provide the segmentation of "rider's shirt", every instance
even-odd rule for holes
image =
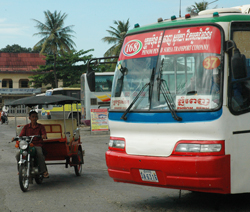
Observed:
[[[26,125],[25,125],[22,130],[19,136],[26,136],[39,135],[43,136],[41,135],[46,135],[46,131],[44,126],[42,124],[38,124],[38,122],[35,128],[32,128],[31,123]],[[43,140],[42,138],[37,138],[35,137],[32,142],[35,146],[42,146]]]

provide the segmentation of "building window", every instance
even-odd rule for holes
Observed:
[[[7,82],[8,81],[4,80],[2,82],[2,87],[5,88],[7,87]]]
[[[13,81],[10,79],[3,79],[2,82],[2,88],[13,88]]]
[[[11,79],[9,82],[9,88],[13,88],[13,81]]]
[[[29,80],[23,79],[19,81],[19,87],[22,88],[28,88],[29,86],[28,81],[29,83]]]

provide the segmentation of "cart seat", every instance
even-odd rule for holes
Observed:
[[[59,139],[63,138],[62,135],[62,129],[60,124],[44,124],[45,129],[47,134],[47,138],[50,139]],[[18,125],[16,131],[18,136],[19,134],[20,136],[21,131],[25,125]]]
[[[70,133],[69,139],[70,143],[73,139],[73,130],[77,130],[77,124],[76,119],[73,119],[73,129],[72,128],[72,120],[70,119],[66,119],[65,122],[66,127],[65,129],[64,126],[64,120],[62,119],[41,119],[37,122],[44,125],[46,130],[47,136],[48,139],[45,140],[53,139],[57,139],[64,138],[67,133],[69,135]],[[66,132],[65,131],[66,128]]]

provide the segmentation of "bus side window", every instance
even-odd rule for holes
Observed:
[[[102,87],[102,85],[96,84],[95,89],[96,92],[103,92],[104,91]]]
[[[250,102],[250,79],[246,78],[246,80],[242,81],[238,81],[233,78],[232,77],[231,98],[231,103],[232,109],[236,112],[242,112],[248,110],[249,110]],[[247,67],[247,68],[249,72],[249,64]],[[249,63],[249,59],[247,59],[247,63]],[[249,73],[248,76],[246,77],[249,77]]]
[[[243,28],[246,27],[244,30],[239,30],[238,32],[237,26],[235,31],[233,31],[233,39],[235,42],[238,49],[239,49],[241,53],[245,55],[246,59],[247,73],[247,77],[244,79],[237,80],[232,77],[230,85],[230,89],[231,105],[231,110],[237,114],[237,113],[241,113],[248,112],[250,111],[250,50],[249,41],[250,31],[248,26],[244,25],[242,25]],[[232,29],[234,28],[232,25]]]
[[[112,87],[112,80],[108,79],[105,81],[107,81],[108,91],[111,91]]]

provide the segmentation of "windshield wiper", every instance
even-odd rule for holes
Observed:
[[[177,115],[174,108],[175,107],[175,103],[174,102],[171,94],[165,80],[157,78],[158,84],[160,87],[159,91],[160,90],[161,90],[164,98],[167,104],[173,118],[178,121],[182,121],[182,118],[178,116]]]
[[[144,91],[146,87],[150,85],[150,81],[149,83],[146,83],[142,88],[138,94],[136,96],[132,102],[121,117],[121,119],[126,120],[127,120],[126,114],[127,116],[127,114],[138,99],[142,92]]]
[[[162,73],[163,69],[162,69],[164,61],[164,57],[161,62],[161,65],[159,75],[157,79],[158,84],[157,85],[158,97],[158,101],[160,101],[160,91],[162,91],[163,96],[167,104],[173,118],[178,121],[182,121],[182,118],[178,116],[177,115],[174,108],[175,106],[175,104],[173,98],[166,82],[164,79],[160,79],[162,78]]]
[[[151,106],[151,102],[153,90],[154,81],[155,69],[154,67],[152,70],[151,79],[150,77],[149,91],[149,98],[150,108]]]
[[[147,86],[151,87],[149,89],[149,103],[151,104],[152,93],[153,85],[154,80],[155,68],[153,68],[152,71],[150,79],[150,82],[146,83],[139,92],[136,96],[132,102],[121,117],[121,119],[126,120],[127,120],[126,114],[127,116],[127,114],[138,99],[143,91],[144,91]]]

